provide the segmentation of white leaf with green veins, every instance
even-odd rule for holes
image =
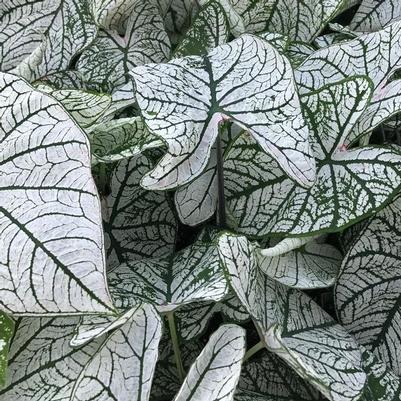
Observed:
[[[241,365],[245,352],[245,330],[239,326],[229,324],[221,326],[217,331],[212,334],[204,349],[192,365],[174,401],[207,400],[233,401],[234,394],[239,378],[241,369]]]
[[[0,311],[0,390],[4,386],[6,379],[7,375],[8,357],[9,349],[9,345],[14,333],[14,321],[8,316],[3,312]]]
[[[348,142],[354,142],[363,136],[371,132],[381,124],[401,111],[401,80],[397,80],[388,83],[384,88],[379,88],[375,93],[370,104],[354,127],[352,135],[348,138]]]
[[[174,53],[174,58],[177,58],[192,55],[202,55],[208,53],[211,49],[227,42],[229,35],[228,23],[223,7],[215,0],[209,0],[197,15],[190,28],[178,45]]]
[[[217,154],[217,148],[215,144],[211,150],[210,158],[206,167],[201,174],[188,184],[177,189],[174,197],[175,205],[180,221],[189,226],[195,226],[211,218],[216,211],[218,200]],[[229,148],[230,144],[237,135],[243,130],[234,124],[226,125],[222,134],[222,141],[223,159],[225,150]]]
[[[264,40],[250,35],[245,35],[229,43],[218,47],[204,57],[192,56],[174,60],[167,64],[154,64],[138,67],[133,70],[137,90],[136,97],[149,130],[164,139],[168,146],[168,152],[159,162],[155,169],[144,177],[141,184],[150,189],[170,189],[187,183],[202,173],[206,166],[222,120],[228,118],[250,132],[265,151],[273,155],[289,175],[305,186],[311,186],[315,177],[315,168],[308,141],[309,131],[303,118],[298,97],[294,83],[292,69],[288,61]]]
[[[113,91],[130,80],[128,72],[135,67],[143,64],[164,62],[168,60],[170,55],[170,42],[164,28],[163,21],[158,9],[147,1],[135,0],[132,5],[132,9],[127,22],[127,26],[123,38],[114,30],[100,30],[99,34],[92,44],[84,50],[77,64],[77,70],[82,73],[86,82],[94,89],[109,92]]]
[[[362,2],[350,23],[350,28],[357,31],[362,31],[364,32],[380,30],[393,22],[401,18],[401,9],[399,0],[363,0]]]
[[[172,256],[162,259],[146,259],[135,261],[128,261],[114,269],[108,276],[112,293],[123,302],[123,307],[130,307],[132,302],[137,302],[138,299],[156,305],[157,309],[162,312],[171,311],[185,304],[202,301],[220,301],[228,294],[228,287],[218,254],[217,247],[212,243],[199,241]]]
[[[323,30],[327,23],[337,15],[343,9],[344,0],[311,0],[301,1],[294,3],[293,0],[275,0],[272,12],[266,26],[267,30],[274,32],[278,32],[287,35],[292,41],[301,41],[310,42]]]
[[[116,162],[139,154],[148,149],[163,147],[164,143],[161,139],[150,133],[146,128],[141,117],[133,117],[131,118],[124,118],[113,120],[95,125],[92,130],[90,135],[91,149],[93,156],[92,164],[95,164],[99,162],[108,163]]]
[[[335,282],[342,257],[341,253],[332,245],[317,242],[314,240],[308,242],[301,247],[282,254],[271,257],[263,254],[263,250],[261,251],[262,255],[260,262],[260,268],[270,277],[290,287],[301,289],[323,288],[332,286]]]
[[[104,94],[97,94],[78,90],[70,89],[54,90],[51,86],[41,84],[36,86],[37,89],[44,93],[48,94],[61,103],[66,110],[74,119],[78,124],[82,128],[88,133],[92,130],[94,125],[105,113],[111,105],[111,97]]]
[[[300,377],[287,364],[274,354],[266,350],[264,350],[245,362],[242,368],[240,380],[238,386],[238,391],[240,394],[235,396],[235,401],[239,401],[252,400],[251,396],[254,394],[258,397],[265,397],[266,400],[277,401],[316,401],[321,400],[321,395],[313,387]]]
[[[90,170],[90,152],[87,137],[57,102],[49,96],[35,90],[23,80],[8,74],[0,73],[0,140],[2,151],[0,158],[0,247],[0,309],[16,314],[93,313],[107,313],[113,311],[105,277],[105,261],[99,197]]]
[[[401,356],[399,352],[401,345],[401,336],[400,332],[401,322],[400,290],[401,280],[401,251],[400,246],[401,234],[399,230],[400,225],[401,199],[398,195],[393,202],[369,220],[368,224],[364,225],[346,255],[343,261],[335,290],[336,305],[339,318],[346,329],[355,336],[358,342],[377,355],[397,374],[401,375]]]
[[[325,26],[332,18],[342,10],[344,4],[344,0],[308,0],[295,3],[291,0],[220,0],[221,5],[223,6],[227,14],[230,24],[231,30],[234,35],[238,36],[246,32],[250,33],[275,32],[286,35],[293,41],[301,40],[307,42],[311,41]]]
[[[112,173],[111,182],[111,194],[106,199],[107,207],[104,211],[104,224],[106,235],[106,253],[109,267],[115,267],[127,260],[133,260],[152,257],[163,257],[172,253],[175,243],[177,223],[166,192],[147,191],[139,185],[141,178],[151,169],[153,165],[149,158],[144,155],[137,155],[119,162]]]
[[[299,89],[302,94],[322,87],[328,84],[356,75],[368,75],[374,84],[374,88],[382,88],[394,72],[401,67],[401,20],[380,31],[364,35],[352,40],[330,46],[326,48],[320,49],[311,55],[299,66],[295,72],[296,79],[299,84]],[[376,45],[380,42],[380,46]]]
[[[71,347],[80,347],[95,339],[100,337],[107,333],[108,333],[125,324],[134,315],[137,310],[135,307],[118,316],[110,316],[98,315],[92,316],[88,315],[81,318],[75,329],[74,335],[69,343]]]
[[[317,159],[317,181],[311,189],[304,189],[289,179],[269,156],[259,150],[251,138],[243,136],[238,138],[231,147],[224,164],[227,206],[232,215],[236,230],[255,236],[262,236],[274,234],[313,235],[322,231],[334,231],[359,220],[382,207],[397,191],[401,184],[400,165],[401,155],[397,149],[373,147],[365,147],[347,150],[344,145],[356,121],[366,108],[370,97],[370,82],[361,77],[348,79],[326,87],[302,97],[305,113],[314,135],[311,139],[313,149]]]
[[[309,382],[331,401],[357,400],[361,395],[365,384],[366,376],[361,368],[361,355],[357,344],[350,335],[304,293],[288,288],[264,275],[260,269],[259,250],[244,237],[228,234],[222,234],[219,243],[219,251],[233,289],[253,319],[260,331],[267,348],[278,355],[286,362],[303,378]]]
[[[71,61],[80,52],[94,39],[97,33],[97,28],[94,23],[90,10],[89,2],[85,0],[35,0],[28,2],[24,0],[5,0],[4,12],[0,19],[0,52],[2,56],[0,60],[0,69],[20,75],[28,80],[33,81],[51,73],[69,69]]]
[[[74,317],[52,318],[23,318],[16,323],[16,334],[11,345],[9,364],[10,374],[5,388],[0,391],[0,397],[5,400],[38,401],[58,400],[63,401],[81,401],[115,399],[121,401],[130,401],[134,399],[148,400],[153,375],[158,354],[158,346],[161,335],[161,319],[152,306],[146,305],[138,309],[129,321],[119,328],[78,348],[70,348],[69,343],[79,319]],[[36,362],[26,365],[27,360]],[[111,365],[119,368],[110,369]]]

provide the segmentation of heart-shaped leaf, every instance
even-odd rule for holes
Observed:
[[[252,134],[264,150],[277,159],[280,164],[289,175],[304,185],[309,186],[313,183],[315,176],[314,161],[310,154],[308,139],[309,132],[302,115],[290,63],[264,40],[250,35],[245,35],[229,43],[218,47],[203,57],[192,56],[174,60],[167,64],[148,65],[135,68],[132,73],[137,87],[136,97],[149,130],[164,139],[168,146],[168,151],[153,171],[146,175],[142,181],[142,185],[150,189],[168,189],[182,185],[194,179],[205,169],[211,150],[219,131],[219,123],[226,118],[231,119]]]
[[[1,182],[0,187],[0,274],[2,278],[0,285],[0,301],[1,309],[17,314],[34,314],[111,312],[112,308],[105,278],[105,267],[99,199],[90,170],[89,144],[86,136],[58,103],[50,97],[35,90],[24,81],[12,75],[0,73],[0,140],[2,148],[0,167]]]

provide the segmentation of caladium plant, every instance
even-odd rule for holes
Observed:
[[[0,401],[401,401],[401,177],[401,1],[395,0],[78,0],[3,0],[0,5]]]

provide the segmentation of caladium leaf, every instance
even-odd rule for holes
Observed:
[[[93,125],[103,116],[110,106],[111,102],[111,97],[104,94],[98,94],[77,90],[55,90],[50,86],[41,84],[35,87],[42,92],[46,93],[61,103],[66,110],[74,119],[78,124],[82,128],[88,133],[93,129]]]
[[[187,401],[196,399],[201,400],[214,400],[229,401],[233,400],[234,392],[238,382],[240,374],[242,360],[245,353],[245,330],[239,326],[228,324],[220,327],[210,338],[204,349],[195,361],[188,373],[174,401]]]
[[[228,22],[223,7],[215,0],[210,0],[199,12],[196,18],[190,28],[185,35],[174,52],[174,58],[177,58],[192,55],[202,55],[208,53],[211,49],[227,42],[229,34]]]
[[[254,358],[245,362],[242,368],[240,380],[238,386],[239,391],[242,396],[236,396],[235,401],[247,400],[247,396],[255,394],[263,399],[279,401],[316,401],[321,400],[320,394],[309,384],[300,377],[277,356],[267,350],[263,350]]]
[[[291,43],[288,37],[288,36],[282,34],[270,32],[265,32],[258,35],[259,36],[268,42],[273,46],[280,52],[284,54],[287,50]]]
[[[130,261],[121,265],[109,274],[108,278],[113,294],[122,299],[124,307],[128,307],[139,299],[157,306],[158,310],[162,312],[172,311],[180,306],[190,303],[202,301],[220,301],[228,294],[228,287],[215,244],[199,240],[197,242],[172,256],[162,259],[144,259],[136,261]]]
[[[42,84],[50,86],[54,89],[61,90],[69,90],[73,89],[80,90],[88,90],[83,80],[82,76],[79,72],[71,70],[65,71],[60,71],[46,75],[36,82],[38,85]]]
[[[153,163],[144,155],[139,155],[119,162],[114,171],[111,178],[111,194],[107,199],[107,207],[104,211],[104,221],[107,243],[107,258],[109,267],[114,267],[128,259],[132,260],[147,257],[161,257],[169,255],[174,249],[177,224],[166,193],[146,191],[139,184],[141,177],[151,169]]]
[[[67,70],[73,58],[87,46],[96,37],[97,29],[90,12],[88,1],[68,0],[39,0],[27,2],[20,0],[6,0],[5,9],[0,21],[0,38],[1,48],[0,71],[10,71],[27,79],[33,81],[54,72]]]
[[[74,401],[113,399],[128,401],[134,398],[146,400],[149,396],[151,383],[158,354],[158,345],[161,335],[161,319],[150,305],[143,305],[129,321],[118,329],[79,348],[70,348],[69,342],[78,320],[74,317],[56,318],[22,318],[17,325],[17,330],[10,349],[10,371],[6,387],[0,391],[0,396],[5,399],[45,401],[51,399]],[[120,369],[110,369],[110,366],[118,366]],[[26,360],[38,362],[26,364]],[[52,352],[47,348],[50,343]]]
[[[357,31],[363,31],[363,32],[380,30],[394,21],[401,18],[401,10],[399,2],[396,0],[383,0],[379,1],[375,0],[363,0],[362,2],[350,23],[350,28]]]
[[[128,72],[136,66],[149,63],[157,63],[167,61],[170,54],[170,44],[167,34],[164,29],[163,21],[158,9],[150,2],[139,0],[129,1],[131,8],[123,38],[114,30],[101,30],[98,36],[91,45],[82,54],[76,68],[81,72],[88,83],[93,89],[111,92],[120,86],[128,82]]]
[[[239,35],[245,32],[254,33],[259,33],[267,31],[274,32],[278,32],[286,35],[292,40],[311,41],[325,26],[333,17],[343,9],[344,0],[308,0],[300,2],[294,8],[294,3],[290,0],[262,0],[258,1],[248,0],[219,0],[224,7],[230,22],[231,29],[234,35]]]
[[[315,52],[315,48],[310,44],[304,42],[296,41],[289,44],[285,54],[290,60],[293,67],[295,68],[302,64],[309,56]]]
[[[254,320],[260,331],[267,348],[277,354],[293,368],[300,376],[308,381],[330,400],[335,401],[356,400],[360,398],[365,384],[366,377],[361,367],[361,355],[358,346],[350,335],[306,295],[299,291],[284,286],[272,280],[261,272],[259,261],[260,254],[246,238],[236,235],[224,234],[220,237],[219,246],[219,252],[228,274],[232,288]],[[327,363],[327,360],[336,361],[335,366]]]
[[[12,337],[14,333],[14,321],[4,313],[0,311],[0,390],[4,386],[7,374],[8,358],[9,345]]]
[[[89,316],[89,315],[81,317],[74,334],[70,342],[70,347],[80,347],[95,339],[100,337],[110,332],[123,325],[130,320],[137,310],[137,308],[131,308],[124,313],[117,317],[113,316]],[[138,303],[139,308],[140,303]]]
[[[373,217],[362,228],[345,257],[342,264],[335,291],[338,316],[343,324],[356,338],[363,345],[380,357],[397,374],[401,375],[401,356],[398,350],[401,346],[401,337],[399,328],[401,324],[400,292],[401,272],[401,251],[399,245],[401,237],[399,230],[401,206],[401,199],[398,195],[392,203]]]
[[[262,256],[260,262],[260,268],[270,277],[290,287],[304,289],[322,288],[331,286],[334,284],[342,259],[342,255],[334,246],[309,240],[301,247],[279,255],[271,256],[264,254],[261,250]]]
[[[287,233],[293,235],[310,235],[323,231],[335,231],[344,226],[361,219],[373,211],[380,209],[397,191],[401,183],[399,166],[401,154],[397,150],[388,148],[365,147],[348,150],[343,146],[359,116],[363,113],[369,101],[370,89],[369,81],[361,77],[355,77],[330,85],[302,97],[308,121],[314,131],[312,146],[317,159],[317,181],[311,189],[304,189],[288,179],[268,155],[260,151],[251,138],[244,136],[238,138],[231,147],[224,164],[226,194],[229,209],[233,217],[232,225],[242,232],[255,236]]]
[[[401,67],[401,20],[378,32],[363,35],[355,39],[324,48],[315,52],[306,59],[295,71],[295,75],[298,82],[301,93],[306,93],[351,76],[368,74],[374,85],[374,88],[382,88],[387,81],[396,70]],[[380,42],[380,46],[375,45]]]
[[[178,310],[174,314],[177,327],[177,331],[180,337],[184,341],[188,341],[202,334],[215,314],[220,313],[224,319],[225,322],[236,323],[242,323],[248,321],[250,317],[241,304],[236,296],[230,293],[225,299],[219,302],[201,302],[188,304],[183,306]]]
[[[308,186],[313,183],[315,176],[314,161],[310,154],[308,139],[309,131],[304,121],[294,83],[292,70],[289,62],[264,40],[250,35],[245,35],[229,43],[218,47],[202,58],[194,56],[174,60],[167,64],[150,65],[138,67],[133,70],[137,91],[136,95],[138,103],[150,131],[163,138],[168,146],[168,151],[153,171],[146,175],[142,181],[142,185],[150,189],[169,189],[185,184],[199,175],[206,167],[211,148],[218,134],[219,122],[224,118],[229,118],[250,132],[265,151],[273,155],[288,174],[302,184]]]
[[[397,80],[387,84],[386,86],[375,92],[371,103],[356,124],[351,135],[350,135],[347,142],[354,142],[363,136],[370,133],[382,123],[398,113],[401,112],[401,80]]]
[[[124,118],[113,120],[104,123],[96,124],[91,132],[90,140],[93,157],[92,163],[102,162],[107,163],[117,162],[124,159],[137,155],[148,149],[163,147],[163,141],[149,132],[146,128],[141,117],[134,117],[130,118]]]
[[[388,366],[379,359],[373,354],[368,351],[363,351],[363,367],[368,376],[367,384],[361,401],[396,401],[400,399],[401,395],[401,378],[395,375]]]
[[[90,166],[89,144],[85,135],[57,102],[48,96],[35,90],[24,81],[12,75],[0,73],[0,113],[1,119],[0,140],[2,147],[0,166],[0,241],[1,245],[0,260],[0,309],[17,314],[34,314],[111,312],[112,308],[105,278],[105,267],[99,198],[91,175]]]

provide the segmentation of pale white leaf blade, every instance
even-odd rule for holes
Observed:
[[[242,360],[245,353],[245,330],[239,326],[228,324],[220,327],[210,338],[204,349],[195,361],[188,373],[174,401],[205,400],[214,400],[229,401],[233,400],[234,392],[238,382],[240,374]]]
[[[105,276],[105,261],[99,199],[90,169],[89,143],[86,136],[58,103],[50,97],[35,90],[24,81],[12,75],[0,73],[0,108],[1,122],[0,141],[2,145],[0,172],[1,179],[0,224],[0,240],[2,247],[0,254],[0,268],[2,279],[0,291],[1,309],[16,314],[34,314],[111,312],[112,307]]]
[[[224,118],[229,118],[252,134],[257,140],[263,149],[277,159],[286,172],[293,178],[306,186],[311,186],[315,177],[315,165],[309,149],[308,138],[309,131],[304,121],[294,83],[292,69],[288,61],[264,40],[250,35],[245,35],[229,43],[218,47],[204,58],[193,56],[174,60],[167,64],[150,65],[134,68],[133,73],[137,89],[137,100],[149,130],[163,138],[168,146],[168,152],[159,162],[155,169],[142,179],[142,185],[152,189],[168,189],[187,183],[198,176],[206,167],[211,148],[218,134],[219,122]],[[237,75],[251,65],[246,75],[240,74],[240,80]],[[166,86],[159,82],[170,82]],[[174,91],[174,97],[170,96],[170,91]]]

